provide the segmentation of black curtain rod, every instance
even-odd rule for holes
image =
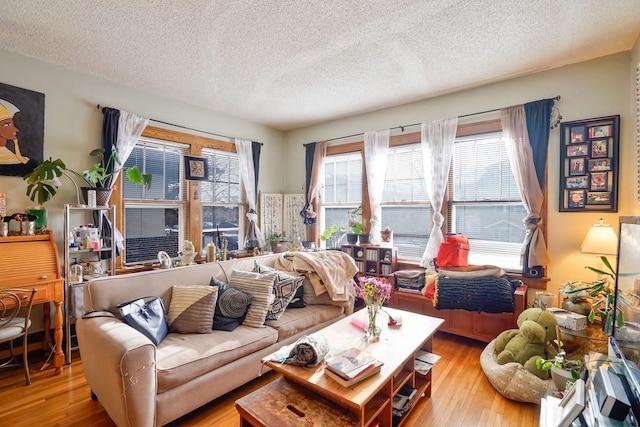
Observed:
[[[154,122],[172,126],[180,128],[198,132],[211,135],[214,136],[221,137],[233,140],[235,137],[228,136],[214,133],[212,132],[204,131],[192,128],[185,126],[175,124],[162,121],[156,119],[150,118],[149,120]],[[99,104],[97,104],[97,109],[100,110],[104,107]],[[261,141],[260,143],[259,141],[260,145],[264,145]]]
[[[500,107],[495,109],[487,110],[480,112],[471,113],[463,115],[458,116],[458,118],[470,117],[472,116],[484,114],[499,111],[502,109]],[[421,125],[421,123],[413,123],[415,124],[410,124],[392,127],[388,130],[395,130],[399,129],[404,133],[404,128],[416,126]],[[363,132],[354,134],[325,140],[327,142],[359,136],[364,134]],[[559,94],[557,97],[549,98],[553,100],[558,101],[562,98]],[[303,144],[304,147],[308,144]]]

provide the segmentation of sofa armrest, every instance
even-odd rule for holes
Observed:
[[[76,327],[79,346],[85,377],[92,391],[96,395],[107,412],[118,426],[155,426],[155,404],[157,391],[156,368],[156,348],[149,339],[117,318],[105,316],[78,320]]]
[[[514,292],[514,317],[516,318],[526,309],[527,303],[527,296],[528,286],[522,283]]]

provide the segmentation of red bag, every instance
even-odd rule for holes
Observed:
[[[459,267],[468,266],[469,243],[467,238],[461,234],[447,234],[445,242],[440,245],[436,260],[437,267]]]

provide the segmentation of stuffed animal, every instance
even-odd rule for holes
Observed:
[[[510,362],[518,362],[528,371],[542,379],[549,379],[550,371],[538,369],[535,362],[540,357],[548,359],[552,350],[548,343],[556,338],[556,328],[557,322],[552,312],[539,308],[530,308],[525,310],[518,316],[517,323],[519,329],[513,329],[502,332],[495,340],[495,349],[498,353],[496,361],[500,365]]]

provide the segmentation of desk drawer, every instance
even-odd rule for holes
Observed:
[[[34,304],[37,304],[54,301],[62,301],[62,295],[56,295],[56,282],[63,282],[63,280],[59,279],[55,281],[33,283],[22,283],[9,286],[7,284],[3,284],[0,288],[5,289],[13,288],[26,289],[37,289],[34,299]],[[61,291],[63,286],[58,286]]]

